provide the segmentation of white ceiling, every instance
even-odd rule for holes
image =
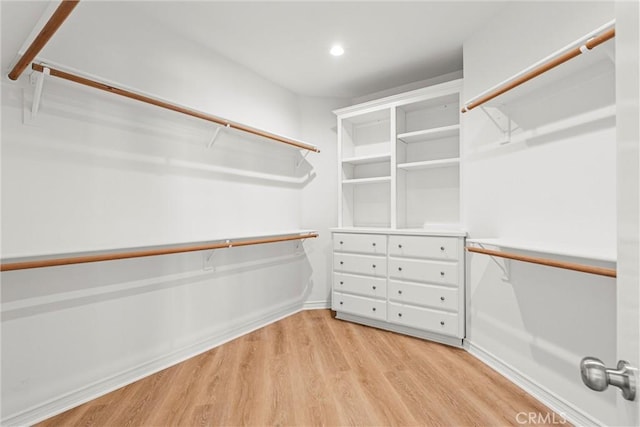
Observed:
[[[164,29],[209,49],[249,68],[266,78],[298,94],[314,96],[352,98],[422,80],[462,69],[462,42],[504,6],[505,2],[461,1],[316,2],[302,1],[293,2],[135,1],[113,2],[107,4],[113,11],[110,17],[127,16],[127,22],[134,18],[153,28]],[[43,13],[53,8],[50,2],[10,2],[2,0],[2,67],[7,70],[17,51],[31,32]],[[73,13],[74,20],[95,19],[95,14],[104,13],[105,3],[83,0]],[[328,50],[334,42],[342,42],[346,51],[343,57],[329,56]],[[118,23],[109,18],[105,23],[105,32],[117,28]],[[73,26],[71,18],[64,26]],[[78,37],[92,37],[90,33]],[[50,43],[55,43],[55,35]]]

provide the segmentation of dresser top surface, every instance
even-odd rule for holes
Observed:
[[[452,228],[430,228],[402,229],[380,228],[343,227],[341,228],[331,228],[330,231],[334,233],[368,234],[397,235],[428,236],[466,237],[467,233],[463,230]]]

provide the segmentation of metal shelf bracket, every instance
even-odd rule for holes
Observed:
[[[512,120],[509,116],[505,114],[497,108],[492,108],[494,115],[486,107],[481,105],[480,108],[490,120],[500,131],[503,135],[505,139],[502,144],[510,142],[514,131],[516,131],[520,129],[519,125]],[[506,127],[499,122],[506,122]]]
[[[505,258],[502,265],[495,256],[490,255],[489,258],[496,264],[503,274],[501,279],[505,282],[509,282],[511,278],[511,260]],[[478,244],[478,248],[486,249],[482,244]]]
[[[31,111],[30,120],[31,121],[35,120],[39,110],[42,98],[43,87],[44,83],[45,76],[50,75],[50,69],[45,66],[42,73],[38,74],[35,84],[33,95],[33,99]]]
[[[298,169],[305,160],[309,153],[309,151],[306,151],[306,153],[302,155],[301,159],[295,164],[295,168]]]
[[[207,147],[207,148],[211,148],[215,142],[220,133],[220,132],[222,129],[226,129],[230,127],[230,124],[227,123],[224,127],[217,127]]]

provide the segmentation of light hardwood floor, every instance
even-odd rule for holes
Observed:
[[[549,409],[463,350],[334,319],[329,310],[313,310],[296,314],[45,421],[40,426],[237,426],[265,426],[351,425],[360,426],[411,425],[447,426],[517,426],[526,417],[518,413],[551,414]]]

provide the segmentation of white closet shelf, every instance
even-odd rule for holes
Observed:
[[[148,95],[139,91],[128,89],[101,79],[95,79],[88,76],[78,75],[40,63],[32,63],[32,69],[45,75],[50,75],[65,80],[134,100],[203,120],[219,125],[214,134],[211,145],[222,128],[228,128],[254,135],[266,139],[298,148],[315,152],[321,152],[316,146],[282,135],[230,120],[164,100],[158,97]],[[38,105],[34,103],[34,109]]]
[[[358,184],[370,184],[390,182],[392,177],[388,176],[384,176],[382,177],[361,178],[353,179],[346,179],[342,181],[343,185]]]
[[[390,153],[385,154],[381,154],[362,156],[351,157],[342,159],[342,163],[345,164],[357,165],[364,164],[379,163],[383,162],[390,161],[391,157]]]
[[[457,166],[460,162],[460,158],[448,158],[450,159],[445,159],[425,161],[405,163],[398,164],[397,167],[407,171],[412,170],[416,170]]]
[[[576,246],[574,247],[569,245],[555,246],[533,242],[495,238],[469,238],[466,243],[473,244],[490,246],[508,249],[519,250],[539,253],[551,255],[584,259],[609,263],[617,263],[617,257],[614,249],[610,251],[599,250],[595,248],[586,248],[582,246]]]
[[[454,136],[459,135],[460,125],[456,123],[456,125],[445,126],[436,128],[422,130],[398,134],[396,138],[406,143],[412,143]]]
[[[461,111],[464,113],[483,104],[488,106],[501,107],[527,94],[537,92],[557,82],[570,82],[575,85],[574,79],[577,70],[586,69],[603,60],[609,62],[614,68],[615,60],[614,42],[610,40],[615,36],[615,19],[578,39],[500,83],[488,89],[464,103]],[[602,44],[602,47],[596,48]]]
[[[291,230],[264,234],[244,235],[223,238],[217,237],[209,240],[166,244],[160,244],[148,246],[122,247],[115,249],[93,249],[62,253],[52,253],[33,255],[23,254],[0,259],[0,271],[7,271],[46,267],[51,267],[94,262],[109,261],[144,257],[210,250],[224,249],[228,248],[305,239],[318,237],[318,233],[313,230]]]

